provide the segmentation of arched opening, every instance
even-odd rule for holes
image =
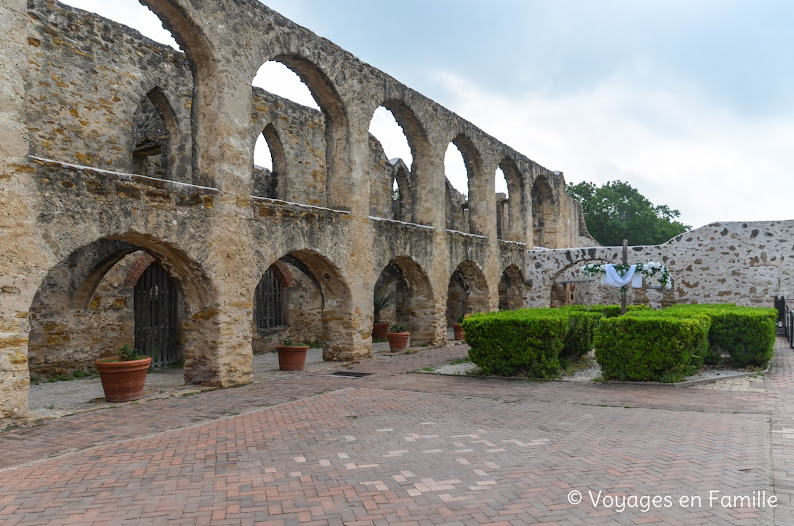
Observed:
[[[391,218],[407,222],[430,224],[432,220],[432,209],[437,203],[428,203],[420,209],[415,206],[422,201],[423,196],[417,194],[417,189],[422,185],[431,185],[431,175],[426,172],[430,150],[429,142],[425,129],[410,107],[399,99],[389,99],[376,109],[370,122],[371,180],[370,205],[371,215],[385,217],[388,212]]]
[[[511,158],[506,158],[500,163],[497,173],[496,186],[497,190],[497,226],[501,222],[501,234],[500,239],[524,243],[528,240],[527,224],[528,222],[524,180],[515,162]],[[504,205],[500,208],[500,199],[499,194],[500,188],[506,188]]]
[[[306,58],[296,55],[279,55],[265,62],[259,69],[253,80],[253,86],[281,98],[263,96],[254,91],[255,105],[266,107],[276,105],[286,106],[279,109],[279,117],[287,118],[287,122],[279,123],[279,127],[286,126],[299,133],[301,144],[309,143],[311,148],[300,148],[300,154],[286,151],[287,155],[301,156],[289,165],[293,167],[288,178],[281,177],[279,182],[284,188],[281,198],[295,202],[346,209],[349,189],[347,168],[348,145],[346,140],[347,116],[338,93],[327,75]],[[268,142],[272,154],[274,146]]]
[[[467,233],[471,232],[469,210],[469,176],[463,154],[453,140],[448,146],[445,155],[444,163],[446,180],[445,189],[446,219],[446,229]]]
[[[424,271],[411,257],[401,256],[393,259],[385,266],[376,282],[374,290],[375,306],[374,318],[376,322],[405,324],[411,333],[411,344],[419,344],[432,341],[436,338],[433,324],[434,314],[433,296],[429,279]],[[391,298],[385,302],[379,301],[379,298]]]
[[[288,336],[294,341],[309,344],[313,347],[322,347],[322,359],[327,360],[348,359],[353,348],[352,314],[349,289],[338,269],[326,258],[313,250],[298,250],[286,254],[266,269],[254,293],[253,339],[252,344],[255,353],[270,352]]]
[[[409,211],[400,200],[404,198],[410,199],[409,186],[405,186],[401,189],[396,178],[396,171],[405,166],[409,174],[413,161],[413,155],[404,131],[391,111],[382,106],[374,111],[369,128],[370,150],[370,215],[389,218],[400,219],[394,213],[395,208]]]
[[[524,283],[523,274],[519,268],[515,265],[511,265],[503,271],[499,284],[499,310],[514,310],[522,308],[524,304]]]
[[[488,285],[482,270],[472,261],[467,260],[461,263],[452,274],[448,283],[446,316],[448,328],[466,315],[479,312],[485,312],[489,310],[488,293]]]
[[[163,24],[156,14],[143,5],[136,1],[122,1],[108,2],[100,0],[65,0],[61,3],[80,9],[95,13],[105,18],[135,29],[145,36],[159,43],[178,49],[180,47],[169,31],[164,28]]]
[[[172,168],[176,163],[176,157],[171,144],[179,142],[177,119],[173,109],[161,89],[157,87],[149,92],[142,100],[133,117],[132,140],[134,145],[132,149],[132,171],[137,174],[162,179],[174,179],[171,175]]]
[[[510,226],[509,217],[509,191],[503,170],[500,166],[495,173],[496,221],[498,239],[509,239]]]
[[[257,139],[254,150],[254,163],[253,174],[254,180],[253,195],[275,199],[285,199],[286,165],[286,157],[283,146],[275,128],[272,123],[267,125]]]
[[[492,185],[483,177],[479,152],[473,142],[466,136],[461,134],[455,137],[447,149],[445,157],[445,170],[447,177],[447,229],[483,235],[488,234],[493,211],[488,202],[494,199]]]
[[[29,309],[30,328],[28,350],[28,364],[32,380],[69,376],[76,371],[93,371],[95,359],[116,354],[121,345],[127,344],[152,355],[154,367],[184,362],[184,382],[217,384],[217,347],[220,340],[215,318],[214,293],[210,280],[200,272],[198,264],[173,247],[143,235],[126,235],[100,239],[77,250],[49,270],[36,293]]]
[[[534,246],[549,248],[557,248],[557,205],[552,188],[544,176],[540,176],[534,182],[531,193],[532,199],[532,209],[533,231]]]

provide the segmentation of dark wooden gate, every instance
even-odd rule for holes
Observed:
[[[135,348],[145,355],[152,357],[152,367],[161,367],[179,361],[177,342],[177,292],[173,280],[159,263],[153,262],[144,272],[138,280],[134,288]]]
[[[283,288],[275,273],[273,266],[271,266],[262,277],[255,291],[255,308],[254,313],[257,328],[261,330],[276,328],[284,325],[284,301]]]

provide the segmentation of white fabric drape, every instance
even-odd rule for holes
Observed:
[[[609,285],[615,287],[622,287],[630,284],[634,288],[642,288],[642,274],[636,272],[636,265],[631,265],[625,275],[620,276],[613,264],[608,264],[604,266],[605,272],[601,280],[602,284]]]

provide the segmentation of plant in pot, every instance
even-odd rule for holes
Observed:
[[[106,400],[110,402],[126,402],[141,399],[147,372],[151,364],[152,358],[144,355],[127,345],[122,345],[119,350],[118,355],[99,359],[95,362],[102,384]]]
[[[294,342],[292,336],[284,338],[282,344],[276,347],[278,355],[279,365],[279,370],[286,371],[300,370],[304,369],[307,350],[310,346]]]
[[[391,324],[389,331],[386,335],[389,342],[390,350],[394,352],[404,350],[408,347],[409,337],[410,339],[410,333],[407,326],[399,323]]]
[[[380,287],[375,291],[373,304],[374,314],[374,321],[372,335],[372,339],[384,339],[389,329],[389,322],[382,322],[381,312],[395,302],[395,293],[387,291],[391,281]]]
[[[466,315],[462,315],[458,318],[457,323],[452,323],[453,332],[453,336],[454,340],[464,340],[465,334],[462,328],[462,322]]]

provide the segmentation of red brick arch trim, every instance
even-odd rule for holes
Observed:
[[[294,277],[290,269],[288,264],[279,260],[273,263],[274,272],[276,277],[284,288],[292,287],[296,286],[296,282]]]
[[[124,283],[124,287],[134,287],[140,277],[143,273],[156,259],[147,253],[142,253],[137,256],[127,273]]]

